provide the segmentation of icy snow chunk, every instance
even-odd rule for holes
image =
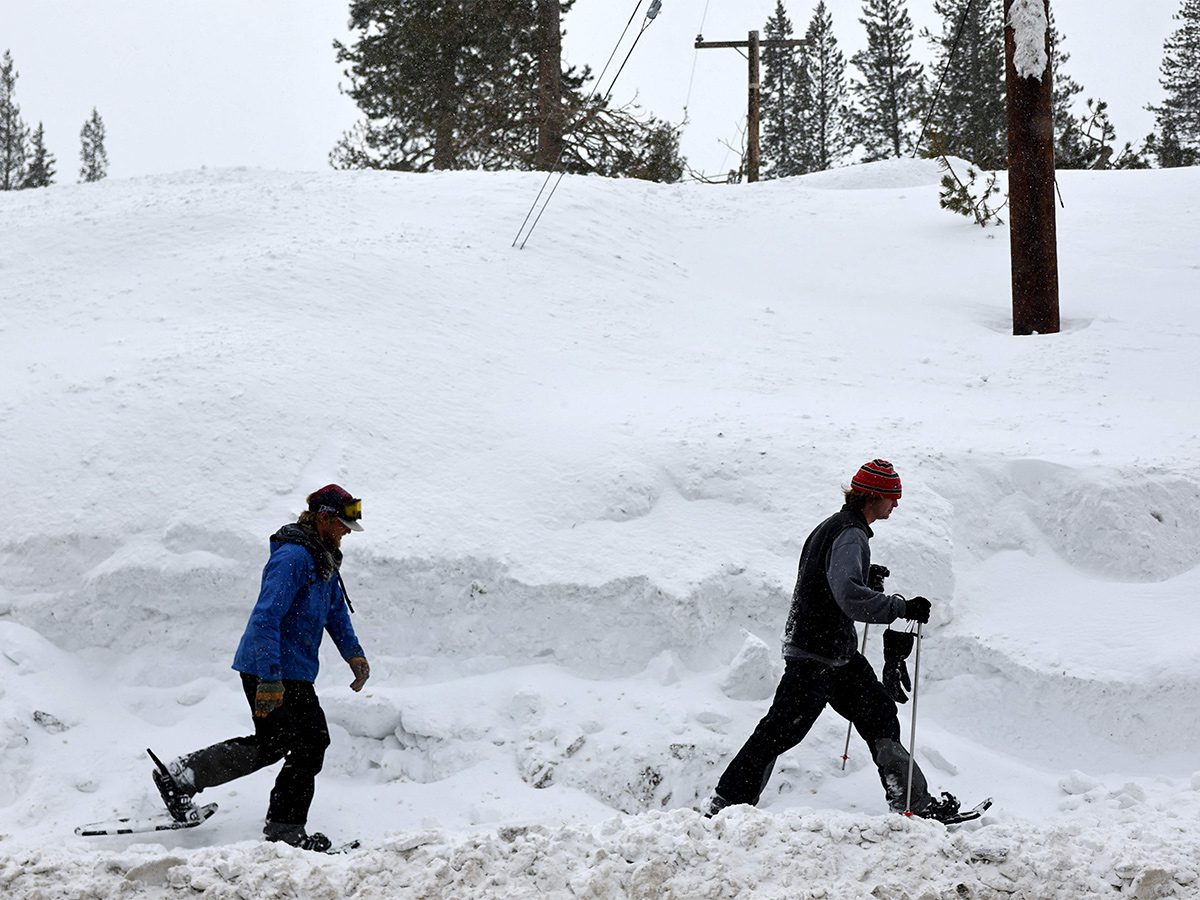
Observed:
[[[1146,798],[1145,790],[1139,785],[1133,782],[1127,782],[1122,788],[1117,791],[1113,792],[1113,796],[1118,802],[1119,808],[1124,809],[1145,802]]]
[[[720,686],[722,691],[730,698],[736,700],[756,701],[770,698],[774,692],[778,678],[778,667],[772,652],[765,642],[743,629],[744,643],[739,652],[731,663],[729,669]]]
[[[1174,896],[1172,885],[1174,881],[1170,873],[1163,869],[1155,867],[1150,867],[1140,872],[1132,883],[1133,895],[1138,900],[1150,900],[1154,898]]]
[[[514,694],[510,703],[509,713],[514,722],[520,725],[526,725],[534,722],[540,718],[544,707],[544,702],[540,694],[532,690],[519,690]]]
[[[663,686],[668,686],[679,683],[681,679],[680,669],[681,665],[675,653],[671,651],[664,651],[650,660],[645,671],[646,676],[656,681]]]
[[[180,857],[168,856],[132,867],[125,875],[125,881],[130,882],[138,882],[144,885],[166,887],[169,882],[169,873],[171,869],[180,866],[186,865],[186,861]]]
[[[1058,787],[1068,794],[1075,795],[1084,794],[1100,786],[1100,782],[1088,775],[1078,770],[1073,770],[1058,781]]]
[[[920,749],[921,755],[928,759],[931,764],[936,768],[952,776],[957,775],[959,770],[957,766],[945,758],[946,757],[935,748],[923,745]]]
[[[710,730],[720,734],[726,733],[726,728],[732,720],[732,717],[715,711],[705,710],[694,714],[694,719],[702,725]]]
[[[401,726],[401,713],[394,700],[385,695],[383,691],[377,690],[373,694],[348,696],[334,695],[322,699],[326,714],[330,721],[344,728],[352,735],[380,740],[393,733]]]

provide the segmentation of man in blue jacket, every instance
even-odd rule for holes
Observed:
[[[891,463],[877,458],[863,465],[852,479],[842,509],[819,525],[805,541],[784,636],[785,670],[768,713],[726,769],[702,810],[710,817],[731,804],[757,804],[778,756],[800,743],[827,705],[851,721],[870,749],[890,806],[894,811],[904,811],[908,797],[909,754],[899,742],[900,730],[895,700],[905,696],[882,685],[859,649],[854,622],[886,624],[901,619],[927,623],[931,605],[927,598],[885,594],[871,585],[869,540],[874,522],[888,519],[901,498],[901,482]],[[950,793],[932,798],[919,767],[912,764],[911,813],[944,821],[957,815],[960,805]]]
[[[205,789],[247,775],[281,759],[285,760],[271,794],[263,833],[269,841],[281,841],[309,850],[327,851],[332,843],[321,833],[306,833],[307,818],[314,791],[314,783],[330,741],[326,720],[313,686],[319,668],[318,651],[326,630],[354,673],[353,691],[360,691],[369,676],[369,666],[349,618],[350,606],[340,574],[342,538],[352,531],[361,531],[361,502],[333,483],[307,496],[307,509],[295,523],[283,526],[271,539],[271,554],[263,572],[260,593],[231,666],[241,673],[242,685],[253,714],[255,734],[225,741],[175,759],[152,775],[172,817],[183,822],[195,815],[191,796]]]

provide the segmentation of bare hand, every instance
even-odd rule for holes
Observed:
[[[349,686],[354,692],[360,692],[370,675],[370,667],[368,662],[365,657],[354,657],[347,661],[356,679]]]

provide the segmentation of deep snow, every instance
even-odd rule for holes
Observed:
[[[1007,229],[981,230],[938,209],[935,165],[905,160],[732,189],[568,178],[525,251],[508,247],[541,179],[533,175],[207,171],[0,195],[0,431],[11,503],[0,527],[0,885],[6,896],[400,897],[531,896],[993,897],[1200,896],[1199,652],[1200,428],[1192,361],[1200,339],[1197,171],[1059,173],[1063,334],[1020,339],[1010,336]],[[861,461],[886,456],[905,479],[900,509],[876,529],[873,556],[894,572],[888,587],[935,598],[922,656],[918,756],[934,788],[998,802],[982,822],[954,830],[888,815],[865,747],[852,741],[846,772],[839,768],[846,723],[828,712],[801,747],[782,758],[759,810],[734,809],[709,822],[691,812],[768,705],[799,547]],[[268,535],[299,512],[305,492],[334,479],[364,498],[364,532],[347,538],[345,574],[374,674],[361,696],[332,652],[317,683],[334,732],[309,824],[364,849],[329,859],[257,842],[272,772],[205,792],[222,810],[202,828],[160,837],[75,838],[75,824],[158,809],[143,748],[171,756],[250,729],[230,660],[256,592]]]

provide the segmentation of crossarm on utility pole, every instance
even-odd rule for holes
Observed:
[[[759,68],[761,48],[775,49],[796,48],[806,45],[806,41],[802,39],[777,39],[761,40],[758,31],[750,31],[746,41],[704,41],[702,35],[698,35],[695,42],[695,49],[732,48],[738,49],[746,48],[749,65],[749,87],[747,133],[747,182],[758,182],[760,153],[759,137],[760,99]]]

